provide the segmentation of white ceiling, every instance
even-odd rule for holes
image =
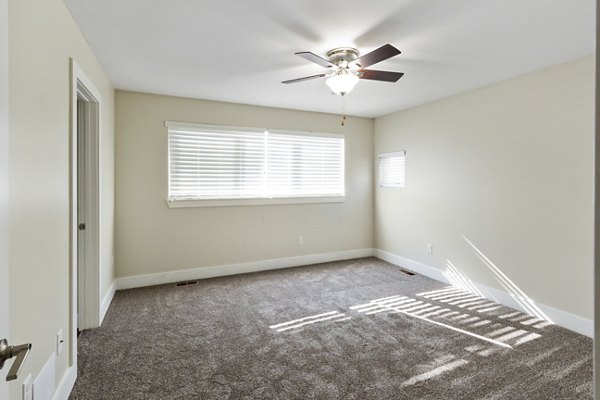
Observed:
[[[299,51],[311,51],[322,56],[332,47],[353,46],[364,54],[388,42],[402,51],[401,55],[370,68],[404,72],[405,76],[395,84],[362,80],[346,98],[346,112],[351,115],[375,117],[594,53],[595,37],[595,0],[230,0],[64,0],[114,85],[121,89],[223,101],[324,112],[340,113],[342,98],[330,94],[323,79],[283,86],[279,81],[320,73],[322,68],[293,54]]]

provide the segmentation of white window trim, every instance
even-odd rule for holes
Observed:
[[[263,197],[255,198],[225,199],[199,199],[195,198],[185,199],[169,199],[169,183],[167,182],[166,204],[170,208],[218,207],[225,206],[249,206],[272,205],[303,204],[332,203],[341,203],[345,202],[346,193],[346,169],[345,148],[344,151],[344,194],[341,196],[320,196],[298,197],[277,197],[267,198]],[[282,133],[311,136],[317,135],[322,137],[345,138],[344,134],[313,131],[303,131],[263,128],[251,127],[245,127],[225,125],[172,121],[167,120],[164,127],[176,129],[206,129],[229,130],[240,130],[252,132],[265,132]],[[167,167],[170,171],[170,160]],[[167,130],[167,142],[168,140],[168,128]],[[167,179],[169,179],[169,173],[167,173]]]

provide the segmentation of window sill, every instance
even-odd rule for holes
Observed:
[[[195,199],[185,200],[166,201],[169,208],[182,208],[205,207],[241,206],[274,205],[301,204],[334,203],[343,203],[345,200],[345,196],[328,196],[324,197],[301,197],[279,198],[260,198],[238,199],[213,199],[199,200]]]

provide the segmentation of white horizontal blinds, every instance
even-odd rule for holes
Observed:
[[[253,198],[262,196],[264,192],[264,177],[265,135],[263,131],[245,131],[239,130],[202,127],[169,127],[169,200],[193,199],[238,198]]]
[[[344,196],[344,138],[340,135],[295,134],[269,131],[268,135],[267,162],[267,197],[274,197]]]
[[[379,154],[379,187],[396,187],[405,188],[405,151],[399,151],[401,152],[383,153]]]
[[[167,122],[169,150],[169,201],[195,199],[232,199],[255,198],[344,196],[344,135],[303,133],[259,130],[252,128],[231,128],[194,124]]]

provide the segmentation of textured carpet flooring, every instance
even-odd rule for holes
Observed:
[[[418,275],[409,276],[396,267],[373,258],[368,258],[206,280],[184,286],[166,285],[117,292],[102,327],[82,333],[79,339],[78,378],[70,399],[411,399],[544,399],[592,399],[592,340]]]

